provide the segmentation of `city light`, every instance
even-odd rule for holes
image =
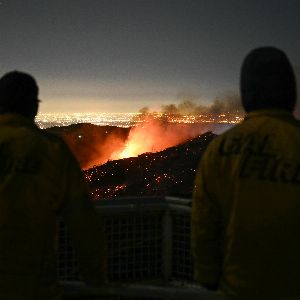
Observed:
[[[72,124],[83,123],[89,123],[101,126],[115,126],[128,128],[134,125],[133,119],[139,114],[135,113],[58,113],[46,113],[42,114],[38,114],[36,118],[36,122],[41,129],[57,126],[67,126]]]
[[[139,123],[146,122],[144,114],[138,113],[59,113],[46,113],[40,114],[36,117],[36,122],[40,128],[44,129],[45,128],[57,126],[66,126],[79,123],[89,123],[101,126],[116,126],[126,128],[132,127]],[[150,113],[146,117],[150,116],[155,119],[163,119],[170,123],[183,123],[187,124],[200,123],[223,123],[232,124],[239,123],[244,117],[239,115],[234,115],[230,113],[217,115],[190,115],[172,114]]]

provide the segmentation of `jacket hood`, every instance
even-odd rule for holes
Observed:
[[[275,108],[293,111],[296,103],[296,85],[294,73],[291,65],[285,53],[278,49],[271,47],[263,47],[252,50],[246,57],[242,65],[240,85],[242,103],[246,112],[263,109]]]

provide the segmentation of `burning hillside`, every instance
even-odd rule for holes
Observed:
[[[158,196],[173,195],[190,197],[192,192],[195,174],[199,160],[210,141],[216,136],[209,132],[181,144],[156,153],[145,153],[136,157],[126,158],[108,162],[101,166],[95,167],[84,172],[94,199],[107,198],[111,198],[119,196]]]
[[[197,136],[205,131],[205,125],[198,123],[192,124],[172,123],[164,118],[154,118],[153,116],[149,115],[139,124],[131,129],[127,138],[122,147],[116,150],[109,159],[113,160],[125,158],[134,157],[144,153],[154,153],[179,144]]]
[[[221,132],[232,125],[224,123],[187,123],[171,122],[162,117],[156,118],[149,116],[141,122],[137,122],[135,127],[129,128],[122,128],[114,126],[100,126],[89,124],[78,124],[62,127],[56,127],[47,129],[47,130],[60,136],[64,139],[79,162],[82,169],[86,170],[93,167],[99,166],[113,160],[131,157],[135,157],[144,153],[155,153],[182,143],[208,131]]]
[[[208,144],[215,136],[211,131],[220,132],[228,128],[231,124],[221,123],[186,123],[172,122],[164,117],[156,118],[148,114],[147,117],[143,116],[140,123],[138,119],[135,126],[131,128],[122,128],[111,126],[98,126],[90,124],[78,124],[65,127],[53,128],[48,130],[63,137],[79,161],[82,167],[89,186],[94,199],[119,197],[120,196],[158,196],[173,195],[190,197],[192,192],[195,174],[199,160]]]

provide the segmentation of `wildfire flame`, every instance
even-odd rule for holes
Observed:
[[[157,128],[152,128],[150,131],[149,124],[145,126],[140,126],[136,127],[131,130],[128,138],[124,146],[121,150],[117,151],[112,155],[112,159],[119,159],[137,156],[140,154],[147,152],[153,152],[166,148],[165,145],[159,145],[155,147],[154,146],[158,141],[157,134],[158,136]]]
[[[140,145],[133,142],[129,143],[129,141],[125,146],[125,147],[118,156],[120,159],[125,158],[137,156],[138,154],[143,153],[143,150],[139,149],[141,148]]]
[[[149,118],[151,119],[146,119],[143,123],[138,125],[131,130],[127,140],[123,148],[116,151],[112,154],[111,158],[112,160],[125,158],[137,156],[143,153],[152,152],[157,152],[180,143],[200,133],[202,130],[197,129],[197,132],[193,132],[189,127],[184,127],[183,125],[166,123],[159,120]]]

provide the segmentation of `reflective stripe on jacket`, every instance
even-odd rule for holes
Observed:
[[[76,253],[78,257],[82,273],[86,280],[94,284],[103,282],[105,265],[104,254],[103,233],[96,218],[96,213],[89,196],[79,165],[61,139],[37,128],[33,122],[21,116],[10,114],[0,115],[0,299],[60,299],[60,291],[56,278],[57,222],[57,216],[62,215],[71,234]]]
[[[218,286],[227,299],[300,299],[300,123],[289,112],[274,110],[250,112],[243,122],[212,141],[201,160],[195,183],[192,212],[192,247],[195,260],[195,272],[198,279],[203,285]]]

